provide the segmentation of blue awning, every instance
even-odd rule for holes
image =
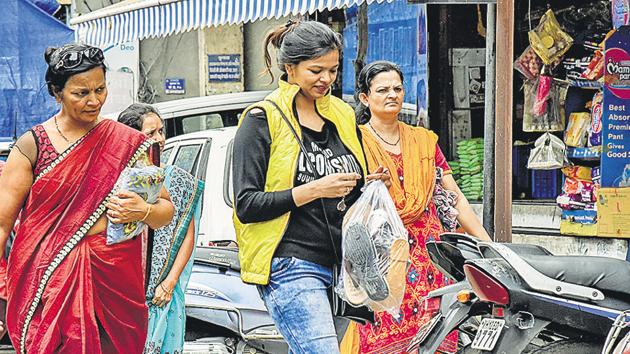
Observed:
[[[144,38],[165,36],[207,27],[252,22],[257,20],[309,14],[319,10],[344,8],[365,2],[370,3],[374,1],[380,2],[393,0],[127,0],[73,19],[70,23],[75,26],[76,40],[89,44],[102,47]]]

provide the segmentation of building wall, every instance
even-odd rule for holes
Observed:
[[[276,63],[276,56],[275,50],[270,49],[270,53],[272,58],[273,72],[275,79],[273,83],[270,83],[270,78],[267,74],[261,75],[265,68],[263,52],[263,46],[264,40],[267,34],[278,26],[283,25],[288,21],[289,17],[282,17],[284,18],[259,21],[244,25],[244,32],[245,54],[244,58],[245,72],[245,91],[264,90],[271,90],[277,87],[278,78],[282,74]]]
[[[140,101],[151,103],[159,102],[188,97],[197,97],[203,94],[199,79],[200,72],[199,47],[199,36],[197,31],[183,33],[159,38],[144,39],[140,43],[140,70],[141,74],[139,96]],[[185,94],[165,94],[165,79],[183,79],[185,84]]]
[[[243,25],[231,25],[225,26],[206,28],[203,32],[204,50],[203,57],[200,57],[201,71],[200,81],[205,85],[205,94],[210,95],[223,93],[240,92],[244,90],[244,80],[243,59],[244,55],[243,46]],[[240,56],[240,77],[239,81],[213,82],[208,82],[208,55],[236,55]]]

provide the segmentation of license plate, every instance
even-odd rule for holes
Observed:
[[[488,351],[492,351],[497,342],[505,324],[505,320],[501,319],[496,319],[486,318],[481,321],[481,324],[471,345],[471,348],[481,350]]]

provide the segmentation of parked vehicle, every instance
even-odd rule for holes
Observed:
[[[166,137],[170,138],[181,135],[191,133],[212,129],[236,126],[243,110],[252,104],[264,99],[271,91],[248,91],[242,92],[214,95],[199,97],[178,99],[170,101],[160,102],[153,105],[160,113],[165,122],[165,129]],[[120,112],[104,114],[106,118],[116,119]]]
[[[288,352],[288,346],[276,328],[264,305],[255,286],[243,283],[240,278],[240,266],[235,243],[229,241],[225,242],[215,242],[215,246],[197,248],[191,277],[186,293],[186,309],[187,323],[184,353],[205,353],[214,354],[233,353],[238,354],[271,353],[276,354]]]
[[[427,242],[427,246],[432,262],[442,271],[459,283],[430,293],[427,297],[429,302],[441,302],[435,307],[432,320],[419,331],[409,348],[419,353],[434,353],[444,337],[454,330],[458,330],[463,353],[618,353],[630,354],[630,312],[630,263],[612,258],[587,256],[556,256],[539,246],[479,242],[471,237],[457,234],[445,234],[440,241]]]
[[[202,208],[197,247],[202,247],[210,245],[212,241],[235,240],[235,233],[232,220],[231,165],[232,142],[236,131],[236,126],[227,128],[213,129],[189,134],[181,135],[167,140],[161,158],[162,163],[175,165],[189,172],[205,182],[205,189],[202,198]]]
[[[186,293],[186,309],[187,323],[185,353],[286,353],[288,348],[282,337],[276,329],[261,299],[255,286],[243,283],[240,278],[240,267],[232,220],[231,183],[230,179],[232,142],[236,131],[235,127],[208,130],[179,136],[167,140],[162,156],[162,162],[179,166],[204,181],[206,185],[202,199],[203,208],[201,213],[200,230],[191,277]]]

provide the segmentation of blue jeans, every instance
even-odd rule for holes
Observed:
[[[289,258],[272,258],[270,282],[267,286],[259,286],[259,292],[276,326],[287,342],[290,349],[289,354],[339,354],[339,347],[334,322],[326,289],[332,284],[332,269],[310,262],[291,257]]]

